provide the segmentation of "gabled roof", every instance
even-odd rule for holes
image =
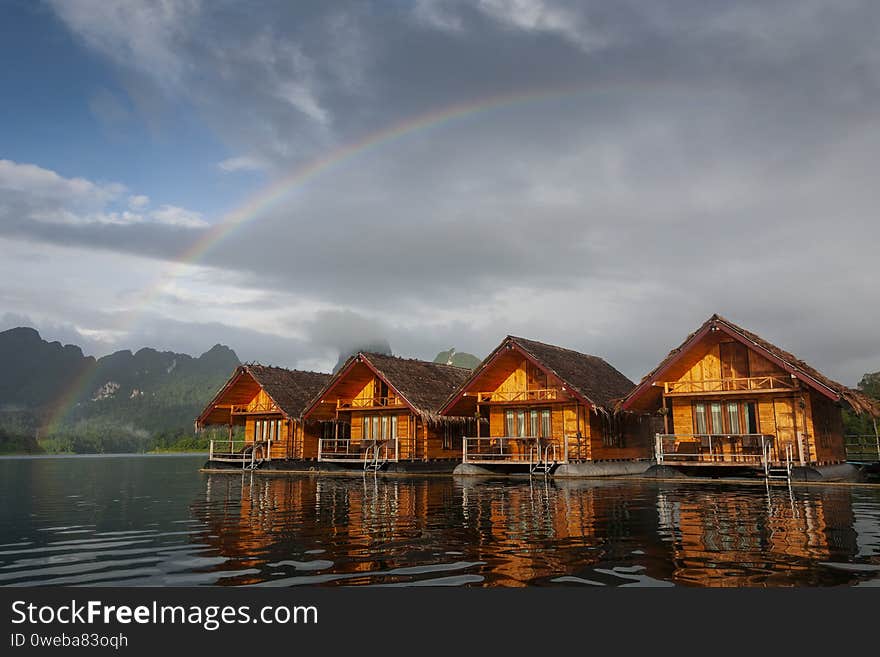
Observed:
[[[469,369],[449,365],[370,352],[360,352],[350,358],[337,373],[315,397],[304,411],[304,415],[311,411],[351,370],[358,363],[364,364],[385,382],[404,402],[413,412],[430,422],[445,420],[438,415],[439,408],[448,397],[457,389],[470,373]]]
[[[852,389],[829,378],[805,362],[788,352],[717,314],[713,314],[698,330],[688,336],[681,345],[673,350],[655,369],[645,376],[632,392],[622,401],[621,406],[624,410],[628,410],[634,401],[643,394],[681,357],[710,331],[719,330],[759,353],[818,392],[835,401],[844,402],[858,413],[867,413],[875,417],[880,417],[880,404],[857,390]]]
[[[502,342],[472,373],[456,393],[445,403],[441,412],[447,412],[467,391],[472,382],[476,381],[508,348],[515,348],[536,366],[560,380],[564,386],[583,402],[593,406],[610,409],[616,401],[628,394],[635,384],[601,357],[586,354],[557,346],[515,336],[507,336]]]
[[[252,363],[239,366],[226,383],[206,407],[197,420],[197,424],[203,423],[214,407],[243,376],[250,376],[269,396],[287,417],[298,420],[309,403],[331,378],[330,374],[307,371],[294,370]]]

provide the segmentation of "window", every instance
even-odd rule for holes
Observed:
[[[756,402],[745,402],[744,407],[746,422],[746,431],[750,434],[758,434],[758,427],[756,407]]]
[[[261,432],[262,426],[261,428],[262,423],[260,420],[256,420],[254,426],[254,442],[258,442],[261,438]]]
[[[510,437],[515,436],[514,411],[510,409],[505,411],[505,436]]]
[[[722,408],[722,404],[718,402],[715,402],[710,404],[711,416],[711,433],[722,433],[724,424],[723,421]]]
[[[698,402],[693,404],[694,431],[695,435],[718,434],[759,434],[756,402],[729,401],[724,403],[718,402]]]
[[[398,419],[397,415],[376,415],[372,416],[363,416],[363,429],[362,440],[368,440],[372,439],[381,440],[386,440],[398,437]]]
[[[740,419],[740,404],[736,402],[728,402],[727,405],[728,432],[733,433],[741,433],[742,429]]]
[[[696,434],[708,434],[709,432],[706,411],[706,405],[703,403],[698,403],[694,405],[694,428]]]

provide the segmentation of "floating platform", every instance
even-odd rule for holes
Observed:
[[[201,469],[207,472],[226,472],[230,473],[253,472],[271,474],[312,474],[316,473],[355,474],[374,472],[382,474],[452,474],[459,462],[451,460],[413,461],[390,461],[379,464],[378,468],[364,468],[363,461],[340,462],[320,461],[312,459],[273,459],[261,463],[255,468],[244,468],[239,464],[220,461],[207,461]]]

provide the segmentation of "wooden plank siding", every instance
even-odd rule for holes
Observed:
[[[579,398],[567,383],[512,349],[502,353],[468,385],[460,402],[447,408],[462,415],[478,412],[487,422],[483,427],[481,438],[512,438],[506,419],[508,411],[526,414],[525,438],[531,437],[530,415],[532,411],[550,411],[549,436],[541,436],[555,445],[557,461],[563,461],[567,455],[569,461],[642,459],[651,457],[654,433],[641,430],[640,415],[622,414],[614,421],[622,423],[623,431],[611,433],[605,411]],[[529,446],[512,440],[507,448],[511,454],[526,457]]]
[[[694,405],[735,402],[755,404],[757,433],[774,436],[776,458],[784,459],[786,446],[791,446],[794,457],[809,463],[835,463],[845,461],[841,407],[808,387],[776,364],[754,350],[730,339],[709,334],[684,355],[674,369],[665,373],[660,384],[663,389],[689,391],[667,396],[666,403],[669,412],[669,433],[680,435],[695,435]],[[694,384],[764,376],[779,377],[772,390],[739,390],[732,386],[675,387],[683,381]],[[740,434],[748,431],[729,429],[725,431],[711,430],[716,434]],[[699,393],[701,389],[719,390],[714,392]],[[717,448],[723,452],[728,445],[722,444]],[[816,435],[821,426],[821,439]],[[791,389],[780,389],[783,384]],[[594,453],[597,444],[593,441]]]

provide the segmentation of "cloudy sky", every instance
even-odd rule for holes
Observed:
[[[197,354],[221,341],[244,358],[301,368],[329,369],[342,349],[360,340],[387,339],[397,354],[428,358],[451,346],[483,356],[509,332],[601,355],[636,380],[714,311],[726,315],[851,385],[865,372],[880,370],[880,290],[878,286],[880,114],[880,5],[869,0],[713,1],[414,0],[262,2],[11,0],[0,12],[0,329],[23,324],[96,355],[145,345]]]

